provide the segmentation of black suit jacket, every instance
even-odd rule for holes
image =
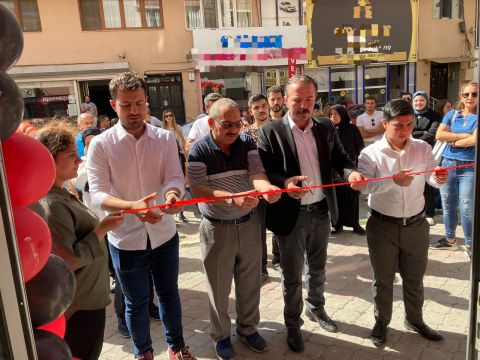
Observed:
[[[413,138],[423,140],[430,144],[433,148],[435,142],[435,138],[436,132],[442,120],[441,116],[431,108],[428,108],[427,113],[420,115],[415,115],[414,122],[414,126],[412,134]]]
[[[273,121],[260,127],[260,132],[258,142],[258,150],[268,177],[271,183],[283,189],[285,180],[293,176],[301,175],[300,167],[293,135],[288,120],[288,114],[281,120]],[[333,123],[328,118],[312,118],[314,121],[312,129],[315,137],[319,156],[322,184],[332,184],[332,167],[336,169],[343,178],[347,179],[351,172],[356,169],[354,164],[349,158],[344,149]],[[279,201],[267,205],[266,227],[277,235],[287,235],[291,233],[295,226],[300,210],[300,200],[295,199],[284,193]],[[338,217],[338,211],[335,192],[333,187],[323,189],[332,219],[335,223]]]

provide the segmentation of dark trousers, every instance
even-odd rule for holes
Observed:
[[[284,303],[284,315],[285,325],[289,328],[299,328],[303,323],[301,315],[303,309],[302,296],[302,280],[303,270],[305,265],[305,280],[307,295],[305,302],[308,309],[315,312],[324,306],[325,302],[324,293],[324,286],[326,278],[325,264],[326,266],[328,240],[330,232],[330,220],[328,212],[326,208],[313,211],[300,211],[294,230],[288,236],[278,236],[278,241],[280,252],[280,261]]]
[[[268,260],[266,236],[266,217],[265,219],[266,213],[266,200],[262,199],[260,199],[259,203],[256,209],[256,211],[258,215],[260,223],[261,236],[262,250],[262,265],[261,269],[262,273],[267,273],[267,260]]]
[[[425,183],[424,195],[425,201],[425,209],[426,217],[431,218],[433,218],[435,214],[435,198],[437,191],[437,189],[431,186],[427,183]]]
[[[424,299],[423,279],[426,269],[428,258],[429,234],[429,226],[425,218],[406,226],[379,219],[372,215],[368,220],[366,229],[368,246],[373,274],[373,294],[375,306],[374,314],[376,320],[388,324],[392,318],[393,288],[395,274],[398,270],[403,281],[403,297],[407,321],[416,324],[421,324],[423,320],[422,310]]]
[[[280,251],[278,243],[278,236],[274,234],[273,233],[272,240],[272,265],[278,263],[280,263]]]
[[[114,298],[114,307],[117,317],[120,321],[125,322],[125,299],[120,285],[118,280],[115,275],[115,278],[117,283],[115,287]],[[149,306],[153,306],[154,302],[154,287],[152,278],[150,275],[149,280],[150,301]]]
[[[106,310],[105,308],[97,310],[81,310],[74,313],[66,322],[66,331],[64,339],[68,345],[72,353],[73,357],[85,360],[95,360],[99,358],[103,345],[103,340],[106,317]]]
[[[125,312],[126,322],[132,339],[134,343],[134,355],[140,355],[152,350],[152,342],[150,334],[150,318],[148,310],[148,306],[150,299],[149,280],[152,276],[159,301],[160,316],[164,327],[164,334],[169,347],[174,350],[178,350],[184,347],[181,306],[178,288],[179,260],[179,237],[177,233],[171,239],[159,247],[152,249],[147,239],[147,249],[130,251],[118,249],[109,243],[113,263],[118,280],[124,294],[126,307]]]

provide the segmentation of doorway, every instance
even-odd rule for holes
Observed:
[[[182,74],[158,74],[160,75],[147,76],[146,82],[147,82],[149,105],[151,114],[162,120],[162,114],[164,109],[171,109],[175,115],[176,121],[178,125],[182,125],[186,123],[185,118],[185,112],[183,94]]]
[[[408,64],[406,66],[405,64],[395,65],[390,64],[388,67],[388,73],[389,85],[388,83],[389,91],[389,100],[401,98],[401,92],[406,91],[407,87],[406,84],[405,73],[405,69]]]
[[[431,62],[430,90],[430,97],[438,100],[442,99],[446,99],[448,96],[448,64],[439,63]]]
[[[98,114],[99,116],[103,115],[107,115],[110,119],[118,117],[116,113],[111,106],[110,103],[111,95],[110,97],[109,86],[110,80],[90,80],[80,83],[81,95],[80,103],[84,102],[84,96],[89,95],[92,102],[97,106]]]

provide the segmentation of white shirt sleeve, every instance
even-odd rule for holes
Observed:
[[[92,198],[92,205],[95,207],[101,208],[103,201],[111,195],[111,186],[110,171],[107,154],[101,142],[100,143],[95,137],[91,142],[89,148],[87,161],[86,165],[89,184],[90,194]]]
[[[87,182],[87,178],[86,159],[83,159],[82,163],[80,163],[77,174],[77,178],[73,179],[72,182],[75,187],[80,189],[83,191]]]
[[[369,179],[373,178],[382,177],[378,170],[378,162],[375,158],[374,152],[369,150],[375,145],[371,145],[366,148],[362,150],[358,160],[358,171]],[[370,194],[374,193],[376,194],[386,192],[392,188],[395,184],[392,178],[387,180],[367,182],[366,188],[361,192],[365,194]]]

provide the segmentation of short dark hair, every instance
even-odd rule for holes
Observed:
[[[386,104],[384,108],[384,118],[386,121],[390,121],[394,119],[399,116],[408,115],[413,115],[414,111],[411,103],[405,100],[401,99],[393,99]]]
[[[413,97],[412,93],[411,93],[407,91],[402,91],[400,94],[401,98],[402,97],[405,95],[409,95],[412,99]]]
[[[144,91],[145,95],[147,95],[147,86],[145,80],[138,74],[132,71],[128,72],[119,73],[114,76],[110,82],[109,87],[110,94],[113,100],[116,100],[117,90],[123,90],[134,91],[141,87]]]
[[[368,100],[373,100],[377,103],[378,102],[376,97],[372,96],[368,96],[366,97],[365,98],[365,102]]]
[[[293,75],[287,82],[285,86],[285,93],[288,93],[288,88],[293,85],[298,83],[306,85],[307,84],[311,84],[314,86],[315,90],[315,95],[317,94],[318,90],[318,85],[316,81],[311,77],[307,75]]]
[[[109,116],[107,115],[99,115],[98,118],[98,124],[102,122],[102,121],[106,119],[109,120],[110,120]]]
[[[248,101],[248,107],[251,107],[253,103],[258,101],[261,100],[265,100],[267,103],[268,105],[268,101],[266,97],[262,94],[258,94],[251,96]]]
[[[286,96],[285,95],[284,91],[281,86],[276,85],[268,88],[266,92],[266,97],[268,98],[271,92],[272,93],[281,93],[282,97]]]

